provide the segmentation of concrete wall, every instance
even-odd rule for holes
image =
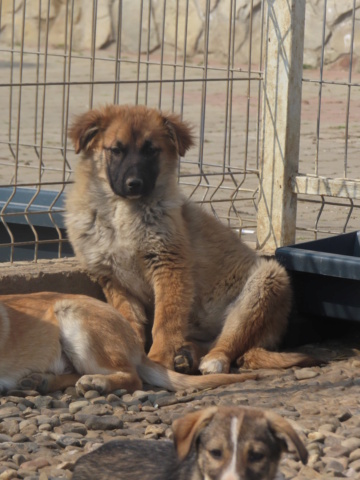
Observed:
[[[37,263],[25,262],[17,262],[13,264],[7,263],[2,263],[0,270],[0,294],[31,293],[41,291],[51,291],[65,293],[85,294],[100,299],[104,299],[100,286],[93,280],[80,268],[75,259],[63,260],[44,260]]]
[[[49,45],[53,47],[63,47],[65,40],[65,30],[66,20],[70,18],[70,12],[66,10],[66,0],[50,0],[50,10],[48,15],[48,1],[42,1],[39,10],[39,0],[26,0],[25,46],[32,47],[37,45],[40,28],[41,37],[43,44],[46,27],[46,21],[49,16]],[[328,0],[327,5],[325,33],[326,42],[325,59],[326,64],[337,62],[346,66],[348,59],[351,34],[353,0]],[[324,7],[324,0],[307,0],[306,15],[304,64],[314,68],[319,65],[321,53]],[[211,0],[209,50],[218,61],[224,60],[224,54],[228,49],[228,37],[230,0]],[[96,49],[104,48],[114,41],[118,27],[119,0],[98,0],[97,7]],[[91,47],[93,10],[91,0],[74,0],[73,25],[73,46],[75,50],[87,50]],[[137,52],[139,38],[140,0],[122,0],[122,52]],[[205,12],[206,0],[189,0],[187,51],[189,56],[202,52],[205,20]],[[148,39],[147,27],[150,4],[151,4],[150,50],[160,49],[164,9],[164,0],[143,0],[142,50],[146,52]],[[11,45],[13,17],[15,27],[14,34],[15,45],[21,43],[23,10],[24,0],[15,0],[15,12],[13,12],[13,0],[2,0],[0,43]],[[236,62],[248,63],[248,49],[250,4],[249,0],[238,0],[236,4],[235,40]],[[175,38],[176,0],[166,0],[165,33],[165,44],[173,48]],[[257,64],[259,50],[260,22],[260,0],[254,0],[253,37],[253,58]],[[178,49],[183,49],[186,0],[179,0],[178,31]],[[360,38],[360,30],[355,28],[355,60]],[[356,22],[360,21],[360,4],[358,3],[356,14]]]

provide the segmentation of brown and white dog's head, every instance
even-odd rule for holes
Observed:
[[[191,413],[173,422],[174,441],[179,459],[183,460],[195,449],[198,463],[202,478],[206,480],[271,480],[275,477],[282,452],[288,450],[287,441],[291,441],[295,447],[303,464],[307,462],[308,455],[307,451],[299,437],[290,424],[280,416],[269,411],[264,411],[253,408],[241,407],[211,407]]]
[[[69,135],[73,142],[76,153],[83,152],[85,158],[95,162],[99,176],[107,180],[113,192],[120,197],[131,199],[136,199],[149,196],[159,184],[165,185],[170,177],[175,177],[174,172],[176,168],[179,155],[183,156],[193,143],[193,139],[190,127],[174,114],[164,114],[157,110],[142,106],[108,105],[102,108],[91,110],[77,117],[69,131]]]

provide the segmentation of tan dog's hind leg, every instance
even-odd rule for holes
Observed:
[[[89,298],[85,298],[81,301],[63,300],[55,305],[54,310],[60,324],[62,345],[65,353],[78,373],[84,375],[76,382],[76,387],[79,393],[83,394],[89,390],[96,390],[102,393],[107,393],[121,388],[131,391],[141,388],[142,383],[137,373],[135,365],[140,362],[143,351],[141,344],[130,325],[117,311],[108,304]]]
[[[262,260],[248,279],[240,295],[229,307],[222,331],[210,352],[201,360],[200,369],[203,374],[228,372],[232,362],[249,350],[255,347],[273,348],[277,347],[285,331],[291,303],[291,292],[289,279],[285,270],[273,260]]]
[[[79,379],[81,375],[75,373],[58,375],[53,374],[49,373],[34,373],[20,380],[19,385],[22,389],[33,389],[37,391],[42,394],[59,390],[64,390],[69,387],[74,386]]]

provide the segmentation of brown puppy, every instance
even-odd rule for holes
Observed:
[[[303,463],[307,463],[308,453],[300,439],[289,423],[281,417],[273,413],[245,407],[210,407],[184,416],[173,423],[174,441],[175,447],[169,442],[145,440],[109,442],[95,451],[80,458],[75,466],[73,480],[109,479],[133,480],[141,478],[151,480],[271,480],[275,477],[282,451],[288,451],[284,437],[293,443]]]
[[[128,322],[110,305],[86,296],[51,293],[44,292],[26,295],[0,295],[0,391],[15,387],[18,383],[25,388],[36,388],[42,393],[66,388],[75,384],[79,393],[83,394],[91,388],[106,393],[123,387],[131,392],[142,387],[142,381],[171,390],[180,390],[188,388],[209,388],[256,378],[255,374],[199,376],[201,377],[188,376],[167,370],[162,366],[149,360],[145,355],[142,344]]]
[[[75,183],[67,197],[67,227],[70,240],[81,264],[102,283],[107,300],[129,321],[143,343],[145,339],[144,326],[152,321],[152,344],[149,354],[151,359],[169,368],[174,368],[185,371],[198,368],[204,373],[228,372],[231,363],[236,360],[248,367],[286,367],[296,364],[306,364],[309,359],[303,355],[282,355],[261,349],[276,349],[286,329],[291,300],[291,291],[288,277],[285,271],[276,261],[261,258],[241,241],[236,234],[199,206],[186,200],[180,191],[177,181],[178,156],[183,156],[193,143],[191,130],[178,116],[165,114],[143,106],[111,106],[89,111],[76,119],[69,132],[77,153],[83,154],[76,172]]]

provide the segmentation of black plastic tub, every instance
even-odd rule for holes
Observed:
[[[360,321],[360,231],[350,233],[314,241],[307,242],[285,247],[278,248],[275,253],[276,258],[288,271],[292,278],[296,308],[299,312],[304,313],[342,319]]]
[[[63,218],[64,210],[64,197],[57,192],[44,190],[40,191],[30,188],[17,188],[7,187],[0,189],[0,210],[4,215],[5,222],[0,220],[0,262],[17,261],[29,261],[34,260],[35,254],[38,259],[49,259],[69,257],[75,256],[68,241]],[[12,249],[9,245],[13,239],[14,245]],[[35,252],[35,240],[39,241]],[[9,229],[13,238],[7,233]],[[35,236],[34,231],[36,232],[37,238]]]

